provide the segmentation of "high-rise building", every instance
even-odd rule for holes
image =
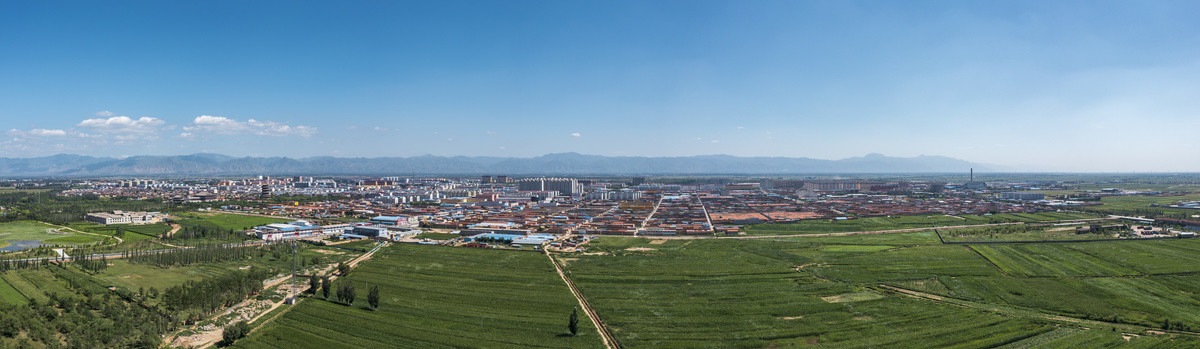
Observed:
[[[481,184],[486,184],[493,183],[493,177],[489,175],[485,175],[481,177]]]
[[[557,191],[560,195],[569,196],[577,196],[583,194],[583,185],[578,182],[578,180],[569,178],[536,178],[532,179],[524,179],[518,182],[518,190],[523,191]]]

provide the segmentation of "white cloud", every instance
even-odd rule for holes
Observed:
[[[57,129],[32,129],[26,133],[31,136],[64,136],[68,134],[65,130]]]
[[[238,121],[230,118],[217,116],[202,115],[195,118],[190,126],[184,126],[184,130],[191,134],[205,133],[229,135],[238,134],[249,134],[263,136],[295,136],[308,137],[318,132],[315,127],[305,126],[293,126],[283,123],[272,121],[262,121],[251,119],[244,121]]]
[[[93,114],[94,116],[99,117],[110,117],[114,115],[115,114],[111,112],[106,110],[107,111],[100,111]]]
[[[137,119],[133,119],[126,116],[114,116],[116,117],[88,119],[80,122],[77,126],[89,129],[95,132],[117,134],[133,134],[144,135],[157,132],[165,122],[161,119],[150,117],[142,117]]]
[[[711,143],[719,143],[719,140],[712,140]]]
[[[581,137],[581,134],[577,132],[569,134],[573,137]]]

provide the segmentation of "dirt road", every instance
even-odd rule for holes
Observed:
[[[213,345],[222,339],[223,327],[215,327],[209,330],[199,330],[194,324],[190,329],[199,332],[194,335],[183,337],[176,335],[167,342],[173,346],[180,347],[205,348]],[[208,320],[216,321],[221,317],[248,306],[252,306],[260,301],[249,299],[229,308],[219,314],[212,316]],[[257,312],[246,322],[253,323],[285,304],[285,300],[274,302],[267,308]],[[372,250],[346,263],[352,267],[363,261],[370,259],[373,254],[389,243],[385,242]],[[267,290],[289,280],[289,276],[265,282],[263,289]],[[301,293],[310,288],[306,281],[304,283],[296,284],[295,293]],[[336,268],[336,264],[332,264],[322,269],[319,274],[327,274]],[[269,321],[265,321],[250,330],[249,334],[257,331]],[[329,278],[335,281],[338,276],[334,275]],[[273,315],[272,319],[286,312]],[[300,298],[298,302],[304,299]]]
[[[562,267],[549,251],[544,251],[544,253],[551,261],[560,277],[565,282],[572,294],[577,300],[580,306],[592,322],[600,335],[606,347],[610,349],[618,349],[622,347],[586,299],[573,282],[573,281],[564,271]]]

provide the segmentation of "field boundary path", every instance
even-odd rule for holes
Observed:
[[[913,298],[927,300],[950,305],[1010,315],[1029,316],[1057,322],[1069,323],[1094,327],[1104,326],[1137,331],[1150,331],[1194,335],[1200,335],[1200,333],[1184,331],[1166,330],[1139,325],[1112,322],[1079,318],[1046,312],[1038,309],[1033,309],[1008,305],[978,303],[971,301],[932,294],[898,287],[880,283],[879,287]]]
[[[170,237],[172,236],[180,230],[181,230],[182,226],[182,225],[175,223],[168,223],[168,224],[172,229],[163,235],[163,237]]]
[[[117,245],[123,243],[124,241],[123,239],[115,236],[81,231],[70,227],[57,225],[49,223],[43,222],[37,222],[39,223],[50,226],[80,234],[90,235],[97,236],[104,238],[114,238],[117,242],[111,245]],[[108,244],[103,246],[109,246]]]
[[[887,230],[863,231],[820,233],[805,234],[763,235],[712,236],[638,236],[650,239],[760,239],[808,237],[848,236],[855,235],[889,234],[896,233],[903,233],[927,231],[940,229],[947,230],[999,226],[1029,224],[1026,222],[1006,222],[1004,223],[998,223],[967,225],[942,226],[932,227],[911,228]]]
[[[212,330],[206,331],[197,331],[198,333],[191,336],[199,336],[200,342],[185,343],[187,347],[203,348],[214,345],[221,340],[224,327],[217,327]],[[388,242],[383,242],[371,250],[351,260],[346,264],[352,267],[368,259],[381,248],[389,244]],[[286,299],[274,303],[247,321],[247,323],[253,323],[285,304]],[[248,299],[209,318],[214,321],[227,314],[256,300]],[[274,315],[269,319],[260,323],[248,331],[248,335],[260,329],[274,319],[292,309],[288,308]],[[296,277],[295,275],[274,280],[266,281],[263,286],[264,291]],[[295,291],[300,294],[309,288],[306,282],[297,285]],[[178,333],[185,331],[181,329],[174,336],[168,337],[168,344],[174,344],[178,339]],[[320,274],[325,274],[336,268],[336,263],[323,268]],[[306,299],[298,296],[296,302],[293,306]],[[338,275],[333,275],[329,277],[331,281],[338,279]],[[201,322],[197,322],[193,327],[197,326]]]
[[[544,253],[554,266],[557,272],[562,279],[594,325],[602,340],[605,346],[610,349],[618,349],[623,348],[609,330],[572,280],[565,272],[563,268],[548,250],[544,250]]]

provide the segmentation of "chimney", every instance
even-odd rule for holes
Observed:
[[[971,168],[970,171],[970,182],[974,182],[973,175],[973,168]]]

